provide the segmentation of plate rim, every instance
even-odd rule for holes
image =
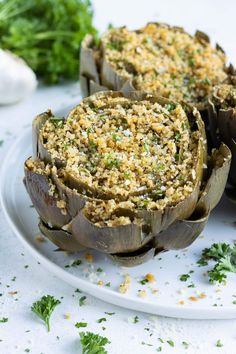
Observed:
[[[21,232],[17,223],[12,217],[11,213],[8,209],[7,204],[7,200],[9,197],[4,186],[7,176],[9,165],[8,161],[10,160],[14,153],[23,143],[27,136],[31,134],[31,128],[28,127],[14,142],[3,159],[2,167],[0,173],[0,204],[2,208],[4,216],[11,229],[18,239],[34,258],[40,262],[42,266],[58,277],[75,288],[75,283],[85,292],[92,296],[101,300],[120,307],[150,314],[173,318],[192,319],[236,319],[236,307],[228,306],[207,308],[201,307],[194,308],[177,305],[161,305],[150,302],[142,302],[138,299],[130,298],[125,294],[121,294],[117,291],[101,287],[87,280],[78,277],[68,272],[41,253],[31,244],[27,241],[27,237]]]

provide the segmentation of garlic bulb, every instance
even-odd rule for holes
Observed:
[[[12,53],[8,51],[0,49],[0,104],[9,104],[17,102],[21,100],[36,88],[37,84],[37,81],[35,73],[32,70],[23,60]]]

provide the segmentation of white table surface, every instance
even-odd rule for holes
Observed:
[[[87,295],[86,304],[80,308],[79,303],[79,294],[75,294],[75,289],[50,274],[26,252],[9,228],[0,209],[0,319],[5,316],[9,319],[7,323],[0,323],[0,354],[11,354],[26,353],[28,348],[32,354],[81,354],[78,331],[74,326],[75,322],[83,321],[88,323],[86,330],[92,331],[108,337],[112,343],[106,348],[110,354],[155,353],[157,347],[162,346],[162,353],[219,353],[232,354],[236,353],[236,320],[206,321],[181,320],[157,317],[122,309],[105,303]],[[95,23],[102,32],[110,21],[115,25],[128,25],[132,28],[138,27],[148,21],[154,20],[183,26],[192,33],[197,29],[204,30],[227,51],[230,61],[236,64],[235,23],[236,2],[232,0],[187,0],[135,0],[95,0],[94,4],[95,10]],[[62,86],[46,88],[41,86],[33,95],[22,102],[12,106],[0,107],[0,140],[4,141],[0,149],[0,162],[4,157],[5,153],[14,140],[30,123],[35,114],[50,108],[55,110],[78,102],[77,96],[79,91],[78,84],[70,84]],[[40,321],[30,310],[31,304],[47,293],[61,299],[61,305],[57,307],[52,317],[51,332],[47,333],[45,327]],[[106,317],[107,321],[100,324],[95,321],[102,317]],[[174,341],[175,347],[171,347],[165,342],[170,339]],[[224,344],[222,348],[215,347],[218,339]],[[187,350],[182,345],[183,340],[190,344]],[[139,322],[135,324],[131,321],[138,314]],[[104,311],[115,312],[112,316],[104,315]],[[164,338],[164,345],[159,342],[158,337]],[[70,319],[65,319],[65,314],[70,314]],[[151,347],[141,343],[143,342],[153,345]],[[16,295],[8,294],[16,291]]]

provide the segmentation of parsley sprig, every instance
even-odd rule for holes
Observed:
[[[44,296],[39,300],[33,303],[31,310],[39,317],[43,320],[47,327],[49,333],[50,329],[50,318],[56,306],[60,304],[61,302],[50,295],[45,295],[47,296]]]
[[[236,273],[236,245],[232,246],[230,244],[222,243],[213,243],[210,248],[206,248],[202,251],[202,255],[198,262],[197,262],[199,266],[206,266],[211,259],[216,262],[215,266],[210,270],[208,271],[209,281],[212,283],[222,283],[226,281],[228,272]]]
[[[107,352],[104,347],[106,345],[110,343],[110,341],[105,337],[103,337],[98,334],[97,334],[90,332],[80,332],[79,334],[82,347],[82,354],[107,354]]]
[[[97,32],[92,23],[93,16],[93,12],[90,0],[52,0],[48,1],[40,0],[2,0],[0,3],[0,47],[6,49],[10,50],[24,59],[33,70],[48,83],[56,83],[63,79],[76,79],[78,74],[80,44],[85,35],[90,32],[95,38]]]

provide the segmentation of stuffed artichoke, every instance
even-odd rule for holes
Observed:
[[[123,92],[140,91],[159,95],[178,102],[183,101],[192,104],[201,110],[205,110],[207,103],[207,98],[211,92],[213,86],[223,82],[227,77],[226,57],[223,51],[218,45],[214,49],[210,44],[208,36],[198,30],[193,37],[185,32],[182,28],[169,26],[165,24],[149,23],[145,27],[135,31],[129,31],[126,27],[118,28],[112,28],[102,35],[100,45],[96,46],[91,36],[87,35],[81,45],[80,74],[80,81],[83,95],[87,96],[98,91],[109,89]]]
[[[232,155],[232,161],[228,179],[229,185],[233,186],[233,189],[235,189],[236,183],[236,119],[236,78],[235,74],[230,76],[226,82],[220,85],[214,86],[212,94],[209,103],[208,112],[211,136],[215,147],[219,146],[222,140],[230,148]],[[230,188],[227,188],[226,191],[230,197],[235,199],[235,190],[233,194]]]
[[[33,123],[33,147],[34,155],[25,161],[25,186],[40,217],[40,230],[61,249],[75,252],[85,248],[95,249],[109,255],[124,265],[136,265],[155,255],[158,251],[183,248],[191,244],[201,232],[208,218],[210,211],[216,206],[223,192],[227,178],[231,156],[229,149],[223,143],[208,160],[204,124],[196,108],[151,95],[135,93],[125,95],[121,93],[109,91],[97,93],[85,99],[64,118],[56,117],[49,111],[36,117]]]

